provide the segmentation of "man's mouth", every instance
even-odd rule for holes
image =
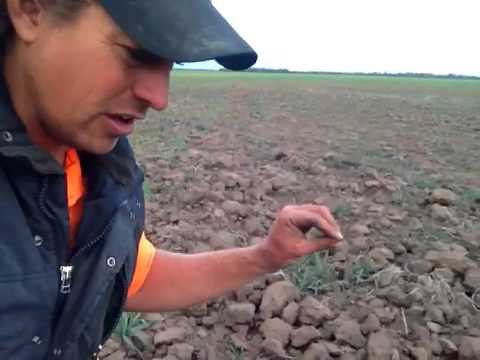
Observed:
[[[140,116],[127,114],[106,114],[110,117],[118,121],[122,122],[126,124],[130,124],[134,122],[136,120],[141,118]]]
[[[109,120],[111,131],[117,136],[125,136],[129,134],[133,131],[135,121],[144,118],[141,116],[131,114],[111,113],[107,113],[106,115]]]

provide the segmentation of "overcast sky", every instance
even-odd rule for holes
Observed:
[[[305,70],[359,72],[420,72],[440,74],[454,73],[480,76],[480,0],[273,0],[213,0],[214,4],[241,35],[258,51],[259,59],[255,67],[286,68],[290,70]]]

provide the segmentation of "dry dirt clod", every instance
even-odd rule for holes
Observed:
[[[287,149],[280,148],[276,148],[272,150],[272,155],[273,159],[277,161],[288,157],[290,155],[290,151]]]
[[[455,344],[454,342],[449,339],[445,338],[440,338],[439,340],[442,347],[443,353],[444,353],[449,356],[453,355],[458,353],[458,348]]]
[[[255,305],[251,303],[235,303],[233,304],[229,304],[225,312],[225,319],[226,323],[231,325],[238,324],[248,324],[252,322],[254,318],[255,314]]]
[[[338,159],[340,157],[338,153],[331,151],[329,151],[325,153],[322,158],[326,161],[332,161]]]
[[[265,291],[263,295],[262,301],[260,307],[260,311],[262,315],[266,319],[280,315],[285,306],[290,302],[294,301],[300,298],[300,294],[298,288],[289,281],[278,281],[268,286]]]
[[[380,188],[382,184],[381,183],[380,181],[374,180],[368,180],[364,182],[364,183],[367,188]]]
[[[282,319],[288,323],[292,325],[294,324],[297,319],[300,307],[296,302],[291,302],[283,309],[282,314]]]
[[[122,349],[118,349],[102,359],[107,360],[123,360],[125,359],[127,355],[125,351]]]
[[[279,341],[283,346],[287,345],[290,339],[290,336],[293,329],[291,325],[278,318],[274,318],[268,319],[260,326],[260,331],[266,339],[275,339]]]
[[[428,329],[433,333],[439,333],[441,331],[442,327],[441,325],[432,321],[428,321],[427,324]]]
[[[357,360],[357,357],[352,353],[345,353],[340,356],[339,360]]]
[[[368,307],[363,305],[364,304],[354,304],[348,311],[348,315],[344,315],[347,319],[355,320],[360,323],[364,321],[368,316],[371,312],[371,311]]]
[[[329,352],[333,357],[337,357],[339,356],[346,351],[354,351],[353,349],[348,346],[342,346],[342,347],[332,342],[325,342],[325,346],[326,346]]]
[[[461,315],[459,321],[460,325],[463,326],[464,329],[468,329],[470,326],[470,322],[471,324],[470,318],[466,315]]]
[[[458,360],[476,360],[480,359],[480,338],[466,336],[461,339],[461,341],[458,352]]]
[[[264,235],[265,231],[264,227],[259,219],[255,217],[251,217],[246,220],[244,227],[246,232],[251,236],[260,236]]]
[[[292,186],[297,183],[298,179],[296,175],[291,172],[281,171],[284,172],[275,176],[271,179],[272,187],[273,191],[278,191],[282,189],[288,188]]]
[[[350,229],[350,233],[354,236],[365,236],[369,234],[370,233],[370,229],[366,225],[358,223],[353,225],[352,226]]]
[[[429,343],[431,339],[430,334],[430,332],[428,328],[419,324],[419,323],[414,322],[411,324],[411,328],[412,334],[411,338],[422,342],[423,343]]]
[[[179,343],[171,345],[168,349],[168,354],[174,356],[176,359],[181,360],[191,360],[194,349],[195,348],[191,345],[186,343]]]
[[[163,357],[160,359],[158,360],[178,360],[178,358],[176,356],[172,355],[168,355],[164,357]],[[156,360],[158,359],[153,359]]]
[[[402,270],[396,266],[392,265],[387,268],[383,270],[375,275],[376,280],[379,287],[383,288],[391,285],[394,281],[402,272]]]
[[[369,249],[369,242],[367,237],[361,236],[356,236],[358,237],[353,237],[348,239],[348,241],[350,245],[350,252],[354,254],[356,254],[360,253]]]
[[[375,332],[379,330],[381,326],[381,324],[378,318],[375,314],[371,313],[370,313],[365,320],[361,325],[361,330],[363,334],[369,334]]]
[[[430,358],[428,351],[425,348],[421,347],[416,347],[412,349],[412,355],[415,360],[429,360]]]
[[[468,287],[473,290],[480,289],[480,269],[473,268],[468,270],[467,270],[465,274],[464,284]]]
[[[170,344],[174,342],[178,342],[182,341],[186,338],[187,334],[187,330],[181,327],[173,327],[167,329],[163,331],[159,331],[155,334],[154,338],[154,342],[156,346],[164,344]]]
[[[418,305],[414,305],[405,311],[405,314],[408,320],[409,319],[417,320],[425,316],[425,307],[423,306]]]
[[[300,304],[299,317],[299,321],[304,324],[316,326],[321,325],[325,321],[331,320],[335,318],[335,313],[325,304],[320,302],[311,296],[307,296]]]
[[[389,249],[384,247],[378,247],[373,249],[369,252],[369,256],[376,265],[380,267],[384,267],[388,265],[390,260],[391,262],[395,257],[394,253]]]
[[[476,267],[475,263],[467,257],[467,251],[463,248],[457,246],[449,249],[441,250],[431,250],[427,252],[424,258],[428,261],[432,263],[437,267],[442,267],[449,268],[454,271],[460,273],[464,273],[467,269]]]
[[[277,282],[286,281],[286,276],[283,270],[279,270],[279,271],[272,273],[270,273],[265,276],[266,284],[266,285],[270,285],[275,283]]]
[[[440,307],[433,305],[429,306],[427,306],[426,311],[426,315],[430,320],[434,322],[442,325],[446,323],[444,314]]]
[[[368,343],[368,360],[391,360],[395,349],[394,343],[392,339],[385,329],[380,331],[369,336]]]
[[[448,207],[440,205],[441,204],[433,204],[431,207],[431,217],[435,220],[442,222],[451,221],[455,223],[456,219],[449,209]]]
[[[442,279],[448,283],[450,285],[452,285],[454,281],[455,275],[453,271],[449,268],[445,267],[437,267],[434,271],[433,273],[438,277]]]
[[[330,360],[332,359],[326,346],[323,342],[317,342],[319,343],[315,343],[311,344],[305,352],[303,358],[303,360]]]
[[[355,354],[355,356],[356,360],[367,360],[368,358],[368,353],[366,349],[365,348],[363,349],[359,349]]]
[[[411,261],[408,265],[408,269],[414,273],[420,275],[425,274],[431,272],[433,268],[433,264],[430,262],[426,260],[422,259],[416,259],[418,260]]]
[[[398,312],[396,308],[387,307],[384,307],[380,308],[376,308],[373,310],[375,315],[377,316],[380,322],[384,325],[390,324],[390,323],[394,321],[395,317]]]
[[[321,338],[321,334],[315,327],[311,326],[304,325],[299,328],[292,331],[291,336],[291,345],[294,347],[301,347]]]
[[[440,188],[433,190],[431,197],[432,197],[432,202],[442,205],[447,206],[453,205],[456,201],[457,197],[455,193],[450,190],[441,188]]]
[[[335,332],[335,336],[336,340],[342,343],[350,345],[357,349],[362,347],[366,344],[366,340],[362,333],[360,329],[360,326],[357,321],[351,320],[342,321],[344,320],[338,320],[337,324],[338,328]]]
[[[230,215],[242,217],[247,217],[249,212],[248,207],[236,201],[228,200],[226,200],[222,205],[222,207],[225,212]]]
[[[395,285],[387,289],[388,290],[386,293],[386,297],[388,301],[397,306],[406,308],[410,307],[411,303],[411,299],[399,286]]]
[[[266,355],[273,356],[271,357],[283,359],[288,359],[289,357],[284,348],[282,344],[279,340],[271,338],[266,338],[268,339],[265,339],[261,346]]]
[[[187,313],[192,316],[197,317],[204,317],[208,315],[208,307],[206,303],[202,303],[204,304],[199,304],[191,306],[190,308],[186,310],[186,314]]]
[[[432,334],[431,339],[430,348],[427,346],[424,347],[428,350],[431,350],[431,353],[438,356],[442,354],[442,346],[439,340],[439,338],[438,334]]]

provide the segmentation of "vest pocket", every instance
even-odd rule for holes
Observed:
[[[127,297],[128,288],[127,284],[127,280],[125,271],[126,267],[123,267],[121,272],[117,276],[110,296],[110,300],[107,306],[103,324],[103,329],[101,341],[102,343],[105,342],[115,329],[120,319]]]
[[[52,317],[54,306],[56,289],[52,281],[47,280],[53,275],[47,276],[47,272],[39,274],[26,276],[8,281],[4,279],[0,283],[0,359],[7,359],[30,358],[32,354],[37,354],[39,358],[43,358],[41,354],[47,349],[50,341]],[[25,353],[26,358],[20,355]]]
[[[110,337],[116,326],[121,316],[123,307],[125,303],[128,290],[126,280],[125,268],[124,265],[108,287],[104,294],[103,298],[92,312],[89,320],[84,330],[80,336],[80,344],[87,349],[80,349],[81,353],[92,353],[98,351],[98,346],[102,344]]]

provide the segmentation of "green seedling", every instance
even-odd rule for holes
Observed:
[[[134,351],[143,359],[142,353],[140,349],[136,346],[132,340],[132,337],[139,331],[144,329],[150,325],[146,320],[141,318],[141,313],[136,313],[124,312],[117,326],[114,331],[114,335],[118,337],[123,345],[130,349]]]

